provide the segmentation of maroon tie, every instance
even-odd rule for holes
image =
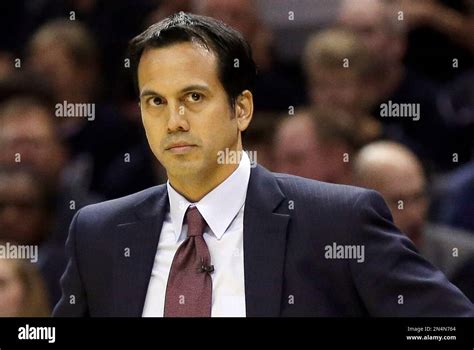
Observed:
[[[165,317],[211,317],[212,290],[212,280],[210,275],[213,271],[213,267],[211,264],[209,250],[203,238],[203,233],[206,226],[205,221],[196,207],[189,207],[186,212],[185,219],[188,225],[188,237],[179,247],[174,257],[167,284],[164,312]]]

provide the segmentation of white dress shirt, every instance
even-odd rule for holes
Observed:
[[[143,312],[143,317],[162,317],[164,313],[164,305],[167,282],[173,258],[179,246],[187,238],[187,225],[183,221],[188,206],[196,206],[208,225],[203,236],[209,249],[212,264],[215,270],[211,275],[212,279],[212,317],[246,317],[245,298],[243,243],[243,221],[244,207],[251,168],[250,161],[247,154],[243,151],[241,160],[236,170],[225,180],[197,203],[191,203],[174,189],[168,181],[167,186],[170,205],[170,211],[165,215],[154,263],[145,301]]]

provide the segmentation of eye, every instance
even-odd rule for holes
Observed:
[[[158,106],[163,104],[163,99],[159,97],[153,97],[148,100],[148,103],[153,106]]]
[[[203,97],[200,93],[192,92],[186,96],[186,100],[190,102],[197,102],[201,101]]]

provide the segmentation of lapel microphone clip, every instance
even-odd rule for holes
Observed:
[[[202,257],[200,266],[198,268],[198,272],[201,273],[212,273],[214,270],[214,266],[212,265],[207,265]]]

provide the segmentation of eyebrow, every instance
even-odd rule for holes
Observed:
[[[210,90],[207,85],[194,84],[189,86],[188,86],[180,90],[180,93],[184,93],[197,90],[209,92]],[[161,98],[161,95],[155,91],[150,89],[144,89],[140,94],[140,98],[142,98],[146,96],[160,96]]]

